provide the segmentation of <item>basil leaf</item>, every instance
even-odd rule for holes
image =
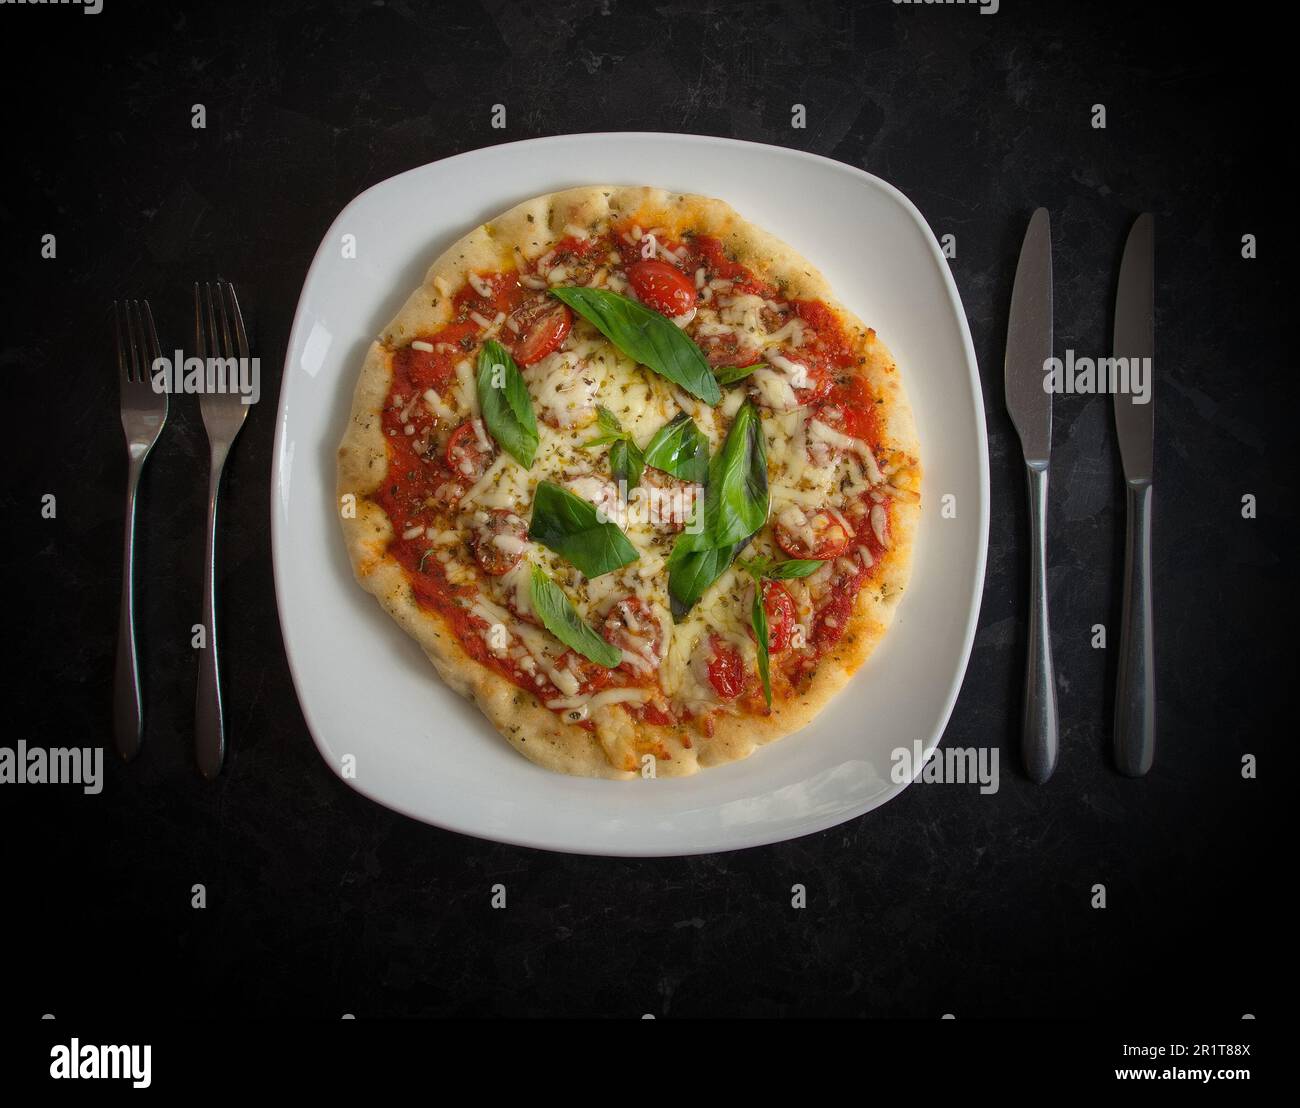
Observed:
[[[698,601],[703,594],[729,567],[736,556],[750,541],[746,539],[729,547],[704,549],[695,551],[685,549],[680,538],[668,559],[670,609],[674,621],[680,621]]]
[[[605,290],[582,287],[557,287],[549,290],[551,294],[590,322],[625,354],[681,387],[707,404],[716,405],[722,399],[719,386],[701,350],[679,327],[666,317],[628,298]]]
[[[628,492],[636,488],[639,483],[646,463],[641,451],[630,438],[623,438],[614,442],[610,449],[609,456],[612,476],[616,482],[624,482],[624,488]]]
[[[748,401],[739,409],[720,451],[711,461],[704,499],[703,526],[696,534],[685,532],[677,539],[669,559],[669,593],[675,620],[691,608],[765,523],[769,509],[766,454],[760,416],[752,403]]]
[[[583,621],[565,592],[538,567],[533,565],[530,582],[530,597],[533,609],[538,615],[546,629],[564,644],[590,660],[607,668],[616,668],[622,660],[621,651],[603,639],[593,628]]]
[[[772,701],[770,674],[769,641],[769,631],[763,597],[764,589],[762,580],[754,580],[755,591],[751,614],[751,619],[756,638],[758,670],[760,675],[766,705],[770,710]]]
[[[550,482],[539,483],[535,493],[529,531],[529,538],[546,546],[568,560],[588,578],[595,578],[636,560],[640,557],[626,536],[615,523],[599,519],[594,505]]]
[[[610,444],[609,459],[612,475],[616,482],[623,482],[623,493],[631,492],[639,483],[645,463],[644,456],[629,433],[623,430],[616,416],[601,405],[597,410],[598,425],[603,433],[581,444],[585,449]]]
[[[720,386],[729,386],[747,377],[757,369],[766,367],[766,363],[762,362],[743,367],[732,366],[715,368],[713,372]]]
[[[753,534],[765,524],[769,510],[768,476],[765,444],[760,415],[752,402],[746,401],[738,411],[721,449],[710,470],[709,486],[706,495],[704,524],[714,546],[728,545]],[[711,499],[714,511],[709,513]]]
[[[502,345],[494,340],[487,340],[480,352],[477,369],[477,394],[484,424],[488,432],[503,449],[527,468],[531,468],[539,440],[531,398],[516,363]]]
[[[622,432],[601,434],[580,444],[584,449],[607,445],[621,440],[626,437]]]
[[[686,481],[696,484],[705,483],[708,475],[708,440],[689,416],[683,411],[658,430],[645,449],[644,460],[646,464]]]
[[[697,535],[684,534],[678,542],[687,541],[689,550],[729,546],[749,537],[765,524],[769,510],[768,479],[765,442],[759,413],[752,402],[746,401],[738,411],[721,448],[710,464],[704,501],[703,528]]]
[[[824,564],[824,560],[800,559],[790,559],[771,566],[763,571],[763,576],[773,580],[783,580],[806,577],[817,571]]]
[[[597,407],[597,423],[602,432],[606,435],[617,437],[625,434],[616,416],[608,409],[602,405]]]

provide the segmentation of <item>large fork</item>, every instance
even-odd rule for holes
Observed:
[[[142,744],[142,699],[139,679],[134,620],[133,558],[136,495],[143,464],[162,431],[168,412],[168,392],[153,388],[152,365],[161,353],[148,301],[129,300],[113,304],[115,342],[118,367],[121,417],[129,455],[124,536],[123,568],[118,641],[116,655],[113,717],[115,745],[122,758],[129,761],[136,756]]]
[[[215,588],[215,550],[218,495],[225,459],[248,413],[239,390],[215,391],[205,387],[200,396],[200,410],[210,446],[209,495],[204,560],[203,624],[206,630],[206,648],[201,655],[195,709],[195,752],[201,774],[210,780],[219,776],[225,756],[225,734],[220,683]],[[235,359],[241,359],[240,366],[248,364],[249,346],[234,287],[220,280],[215,285],[195,283],[195,353],[204,360],[208,381],[216,376],[214,359],[221,359],[228,375],[236,371]]]

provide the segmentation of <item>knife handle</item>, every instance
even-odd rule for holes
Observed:
[[[1135,777],[1145,775],[1153,763],[1155,736],[1153,613],[1150,552],[1152,487],[1149,482],[1127,485],[1127,529],[1121,634],[1119,651],[1114,726],[1114,755],[1120,773]]]
[[[1045,783],[1055,769],[1058,751],[1058,720],[1048,614],[1046,547],[1046,529],[1048,474],[1046,465],[1027,465],[1031,534],[1031,602],[1029,624],[1029,640],[1022,731],[1022,759],[1026,773],[1036,783]]]

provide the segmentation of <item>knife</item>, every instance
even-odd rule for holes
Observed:
[[[1129,358],[1128,392],[1113,391],[1114,417],[1126,484],[1127,526],[1122,616],[1114,724],[1114,755],[1117,768],[1128,776],[1143,776],[1151,767],[1154,755],[1155,721],[1153,618],[1150,545],[1153,480],[1154,251],[1153,216],[1148,213],[1138,216],[1128,236],[1120,269],[1115,312],[1113,353],[1116,358]],[[1134,359],[1144,359],[1145,403],[1135,402],[1143,395],[1134,391]]]
[[[1046,517],[1053,396],[1044,388],[1045,361],[1052,357],[1053,333],[1052,274],[1049,212],[1043,207],[1033,212],[1021,250],[1011,299],[1004,367],[1007,408],[1021,441],[1028,481],[1032,546],[1029,639],[1022,727],[1022,761],[1027,774],[1036,784],[1046,782],[1054,770],[1058,751],[1058,720],[1049,627],[1046,579]]]

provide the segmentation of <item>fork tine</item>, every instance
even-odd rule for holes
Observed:
[[[121,301],[113,300],[113,322],[115,342],[120,381],[129,384],[130,378],[123,337],[122,312]]]
[[[150,304],[147,299],[141,302],[143,311],[144,336],[146,341],[147,359],[146,380],[152,384],[154,377],[154,362],[162,357]],[[165,389],[161,394],[165,406],[167,399]]]
[[[141,304],[143,309],[143,319],[150,360],[150,375],[152,378],[152,362],[161,357],[160,346],[157,336],[150,305],[147,300],[142,300]]]
[[[151,379],[152,358],[146,332],[143,315],[144,300],[136,300],[135,305],[136,332],[139,355],[138,374],[137,380],[141,383],[146,383]]]
[[[195,328],[194,351],[195,355],[202,359],[206,359],[207,353],[203,325],[203,317],[200,290],[200,284],[195,281],[194,288]]]
[[[238,348],[237,353],[240,358],[249,358],[249,350],[247,336],[244,323],[234,287],[232,283],[227,282],[225,286],[227,292],[235,329],[235,334]]]
[[[220,339],[216,324],[211,283],[204,283],[204,295],[207,333],[209,344],[209,357],[225,357],[220,347]]]
[[[223,358],[232,358],[236,356],[230,329],[225,294],[226,283],[219,278],[215,285],[215,293],[217,312],[220,323],[220,330]]]
[[[129,370],[127,379],[132,383],[139,382],[140,353],[137,340],[137,327],[138,305],[135,300],[126,300],[124,310],[124,317],[127,342]]]

